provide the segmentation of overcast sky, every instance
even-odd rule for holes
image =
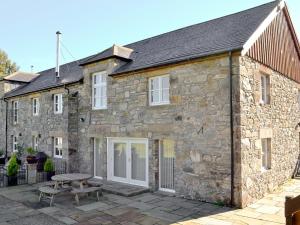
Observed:
[[[34,65],[35,72],[50,68],[55,66],[55,32],[59,29],[62,33],[62,42],[72,54],[63,48],[63,63],[88,56],[101,51],[115,44],[123,45],[183,27],[202,22],[270,2],[266,0],[228,0],[224,1],[218,0],[124,0],[107,1],[97,0],[0,0],[1,9],[0,18],[1,23],[0,42],[0,48],[7,52],[10,58],[17,63],[22,71],[30,71],[30,66]],[[300,0],[287,0],[288,5],[294,25],[299,37],[300,31]]]

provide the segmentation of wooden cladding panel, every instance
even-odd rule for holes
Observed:
[[[256,60],[266,65],[288,77],[300,83],[300,57],[299,44],[297,38],[293,35],[295,34],[289,18],[288,12],[284,8],[277,16],[249,50],[247,53],[247,55]]]

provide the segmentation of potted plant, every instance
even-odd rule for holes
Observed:
[[[51,181],[51,177],[55,175],[55,170],[53,161],[49,158],[48,158],[45,163],[44,166],[44,172],[46,172],[47,176],[47,181]]]
[[[31,147],[28,147],[26,150],[27,154],[28,154],[26,158],[27,163],[29,164],[33,164],[37,162],[37,159],[35,155],[36,155],[37,151]]]
[[[5,165],[5,160],[6,158],[4,154],[4,151],[0,149],[0,165]]]
[[[8,163],[7,169],[8,185],[9,186],[14,186],[18,184],[18,179],[17,177],[19,166],[17,162],[17,159],[16,154],[13,154]]]

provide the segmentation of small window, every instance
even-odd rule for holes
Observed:
[[[39,143],[38,136],[34,135],[33,137],[32,135],[32,144],[33,150],[34,148],[37,152],[38,150],[38,143],[39,145],[38,141]]]
[[[18,113],[19,105],[18,101],[13,101],[12,104],[12,112],[13,120],[14,124],[17,124],[18,122]]]
[[[18,150],[18,143],[17,136],[12,135],[11,137],[12,141],[12,148],[13,152],[17,152]]]
[[[261,96],[260,103],[263,104],[270,104],[270,76],[268,75],[261,75]]]
[[[60,137],[55,137],[54,140],[54,157],[57,158],[62,158],[62,138]]]
[[[271,139],[269,138],[263,138],[262,140],[261,138],[262,152],[262,171],[271,169]]]
[[[170,86],[169,77],[168,75],[166,76],[162,76],[151,78],[149,80],[149,101],[150,105],[159,105],[168,104],[170,103],[169,98],[169,88]]]
[[[55,94],[54,97],[54,113],[57,114],[61,114],[63,110],[63,103],[62,94]]]
[[[35,116],[39,115],[39,105],[40,107],[39,103],[39,99],[37,98],[33,98],[32,103],[32,108],[34,117]]]
[[[93,109],[106,109],[107,107],[107,76],[105,72],[101,72],[93,74],[92,79],[92,91]]]

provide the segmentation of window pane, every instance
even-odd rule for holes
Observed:
[[[169,77],[162,77],[162,88],[165,89],[169,89]]]
[[[169,102],[169,89],[164,89],[162,92],[162,101],[165,102]]]
[[[119,177],[126,178],[126,167],[127,169],[126,162],[126,144],[124,143],[114,143],[114,176]]]
[[[101,75],[101,82],[106,83],[106,75]]]
[[[157,90],[155,91],[150,92],[152,93],[151,98],[152,102],[154,103],[158,103],[159,101],[159,91]]]
[[[132,143],[131,146],[131,158],[132,164],[131,162],[132,179],[136,180],[145,181],[146,181],[146,148],[145,144],[141,143]]]
[[[159,78],[155,78],[151,79],[151,90],[158,90],[159,88]]]

